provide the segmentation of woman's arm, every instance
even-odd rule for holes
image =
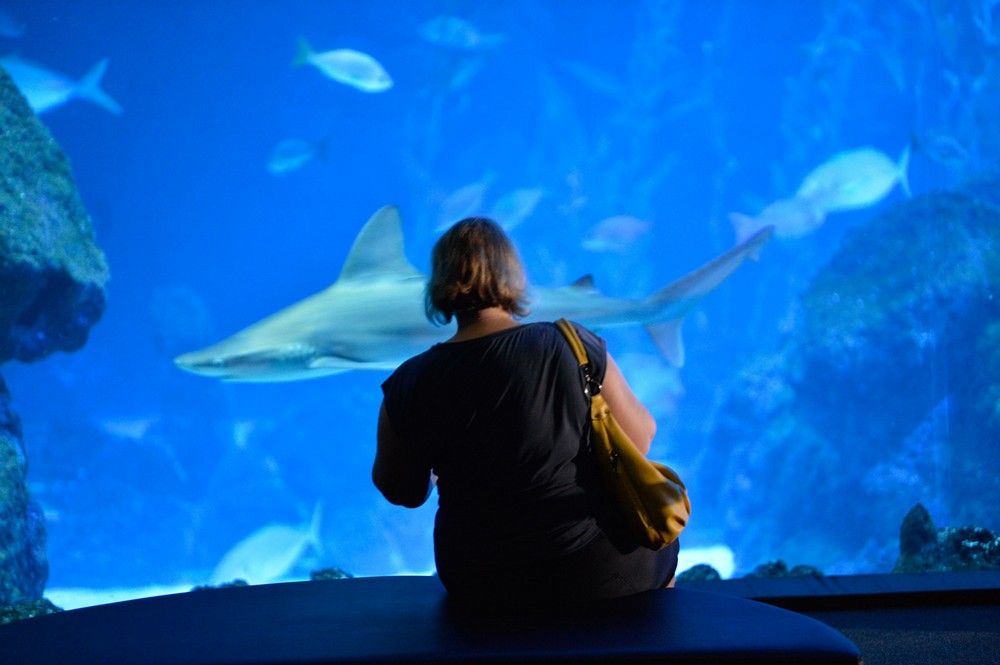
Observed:
[[[386,499],[394,504],[414,508],[418,507],[426,501],[433,486],[430,465],[416,455],[412,446],[396,435],[392,428],[383,402],[380,408],[377,432],[377,449],[372,471],[373,482]]]
[[[617,421],[642,454],[647,455],[656,432],[656,421],[634,394],[609,352],[607,356],[607,365],[602,389],[602,393]]]

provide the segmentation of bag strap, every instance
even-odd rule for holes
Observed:
[[[570,345],[578,362],[582,366],[589,365],[589,360],[584,346],[572,324],[566,318],[562,318],[554,322]]]
[[[585,348],[574,326],[566,318],[561,318],[554,323],[567,340],[579,364],[583,381],[583,391],[587,398],[600,394],[602,386],[592,375],[592,368]]]

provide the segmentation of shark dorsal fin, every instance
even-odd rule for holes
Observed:
[[[571,285],[572,287],[590,290],[596,289],[593,275],[590,274],[586,274],[574,281]]]
[[[419,271],[408,261],[405,255],[400,215],[397,206],[388,205],[381,208],[372,215],[358,234],[351,248],[337,282],[350,281],[379,276],[408,277],[419,275]]]

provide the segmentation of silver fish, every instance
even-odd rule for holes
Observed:
[[[121,106],[101,89],[100,85],[108,64],[108,59],[103,59],[97,63],[78,81],[74,81],[66,76],[48,69],[43,66],[13,55],[0,58],[0,64],[9,74],[34,111],[38,114],[51,110],[75,98],[85,99],[119,116],[122,112]]]
[[[292,65],[312,64],[327,77],[365,92],[374,93],[388,91],[393,85],[393,81],[382,65],[372,55],[351,49],[337,49],[319,53],[315,52],[305,39],[300,38],[298,53]]]

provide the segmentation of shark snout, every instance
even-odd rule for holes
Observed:
[[[207,356],[201,353],[195,352],[190,352],[175,357],[173,361],[175,365],[184,370],[194,373],[209,376],[223,376],[229,373],[228,363],[225,358],[214,356]]]

